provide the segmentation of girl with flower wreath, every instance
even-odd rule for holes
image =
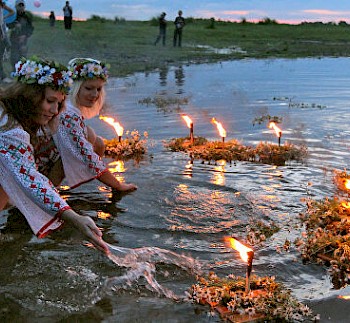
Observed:
[[[12,203],[21,211],[35,235],[41,238],[61,227],[65,221],[70,223],[77,229],[99,250],[108,252],[108,247],[102,239],[102,233],[90,217],[80,215],[73,211],[63,198],[59,194],[52,182],[37,170],[34,154],[34,147],[38,130],[48,126],[53,132],[57,125],[58,115],[65,107],[65,101],[66,95],[72,83],[71,73],[66,67],[55,62],[50,62],[34,57],[30,59],[23,58],[15,66],[15,70],[12,74],[16,81],[0,91],[0,210],[5,209],[10,197]]]
[[[110,172],[103,162],[102,157],[105,151],[105,145],[102,138],[96,135],[93,129],[89,127],[85,124],[85,119],[91,118],[98,115],[104,104],[105,96],[105,92],[104,87],[108,77],[108,72],[106,64],[90,58],[75,58],[70,61],[68,65],[71,71],[74,82],[70,94],[66,112],[61,114],[58,130],[53,136],[55,144],[58,150],[60,157],[51,169],[48,175],[54,182],[57,186],[64,178],[71,189],[91,180],[96,179],[115,190],[123,192],[136,190],[138,188],[133,184],[123,183],[118,181],[116,177]],[[38,162],[41,168],[46,166],[43,163]]]

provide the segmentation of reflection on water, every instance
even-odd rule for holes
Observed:
[[[174,75],[176,82],[176,84],[179,89],[177,93],[178,94],[182,94],[182,87],[184,86],[185,82],[185,77],[184,70],[181,64],[180,66],[176,67],[174,71]]]
[[[349,149],[350,134],[346,120],[350,119],[349,103],[350,99],[350,59],[337,59],[263,60],[251,60],[164,68],[154,73],[138,74],[126,78],[110,80],[107,89],[107,97],[110,103],[108,115],[122,121],[125,130],[148,131],[151,144],[145,158],[139,162],[106,160],[109,169],[122,181],[137,183],[138,191],[124,195],[117,194],[97,181],[93,181],[73,190],[61,191],[74,209],[95,219],[103,231],[105,239],[116,248],[111,259],[79,244],[80,238],[69,228],[60,234],[39,241],[26,232],[25,238],[14,245],[12,241],[21,236],[22,229],[6,223],[8,212],[1,212],[0,259],[1,296],[5,295],[21,309],[16,313],[34,313],[33,321],[43,318],[77,319],[85,320],[93,311],[99,320],[125,322],[139,319],[137,315],[161,322],[208,322],[205,312],[195,312],[193,305],[181,302],[177,303],[167,297],[180,299],[195,280],[195,270],[214,270],[218,275],[245,274],[245,265],[238,256],[225,246],[224,237],[233,236],[244,242],[249,224],[259,221],[276,224],[281,229],[265,242],[254,247],[255,254],[253,272],[259,276],[272,275],[292,289],[293,293],[302,300],[322,300],[330,296],[350,294],[349,287],[340,291],[334,290],[326,268],[313,264],[302,265],[298,252],[293,248],[286,252],[282,250],[287,239],[292,242],[302,233],[297,215],[306,208],[302,198],[311,197],[317,199],[336,194],[332,179],[332,170],[346,167],[350,156]],[[218,131],[211,123],[212,117],[222,122],[227,132],[227,140],[236,139],[247,145],[254,145],[262,141],[277,143],[276,134],[264,124],[253,126],[253,120],[262,115],[282,117],[282,145],[285,141],[307,145],[310,155],[306,164],[291,163],[282,167],[244,162],[228,163],[221,161],[214,164],[193,160],[186,154],[167,151],[163,145],[165,140],[189,135],[181,116],[185,112],[195,121],[195,136],[202,136],[212,141],[218,141]],[[181,109],[158,110],[155,106],[138,104],[143,98],[155,97],[188,99],[188,104],[181,104]],[[97,118],[89,121],[98,134],[110,139],[115,136],[114,129]],[[293,104],[273,98],[289,97]],[[320,105],[325,108],[311,108]]]
[[[214,169],[212,180],[212,184],[213,183],[217,185],[225,185],[225,168],[226,164],[227,164],[225,160],[219,160],[218,162],[217,160],[217,165]]]

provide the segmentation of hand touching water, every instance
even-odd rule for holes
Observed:
[[[71,209],[63,212],[62,219],[69,222],[79,231],[85,236],[87,240],[91,242],[97,249],[107,254],[110,252],[107,244],[103,241],[102,237],[102,233],[95,223],[90,217],[86,216],[82,216],[76,213]]]

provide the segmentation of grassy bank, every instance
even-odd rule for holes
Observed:
[[[66,34],[62,22],[56,21],[56,28],[50,28],[48,20],[35,17],[34,22],[35,31],[29,42],[29,54],[35,54],[65,62],[74,57],[86,56],[104,60],[110,63],[112,75],[123,76],[138,71],[149,71],[166,64],[184,64],[223,60],[240,59],[250,57],[258,58],[277,57],[291,58],[304,57],[345,56],[350,55],[350,25],[341,25],[316,23],[299,25],[234,23],[216,22],[212,27],[210,20],[195,20],[187,24],[183,33],[183,48],[172,47],[173,26],[172,22],[168,22],[167,35],[167,43],[165,47],[161,45],[153,46],[159,27],[148,22],[132,21],[124,21],[117,23],[110,21],[101,22],[97,21],[74,22],[71,34]]]

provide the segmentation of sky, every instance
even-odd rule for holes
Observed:
[[[301,22],[334,22],[345,21],[350,24],[350,0],[142,0],[70,0],[70,4],[73,8],[73,17],[79,19],[86,19],[94,15],[111,19],[116,17],[123,18],[127,20],[148,20],[159,15],[163,11],[167,13],[166,17],[168,21],[174,20],[177,14],[178,10],[182,9],[184,17],[205,18],[211,18],[234,21],[241,21],[244,17],[247,21],[256,22],[265,18],[273,19],[280,23],[297,24]],[[62,17],[62,9],[65,4],[65,0],[25,0],[27,9],[35,14],[48,17],[50,11],[54,11],[57,19]],[[13,5],[16,0],[6,0],[7,4]],[[40,4],[39,8],[34,4]]]

